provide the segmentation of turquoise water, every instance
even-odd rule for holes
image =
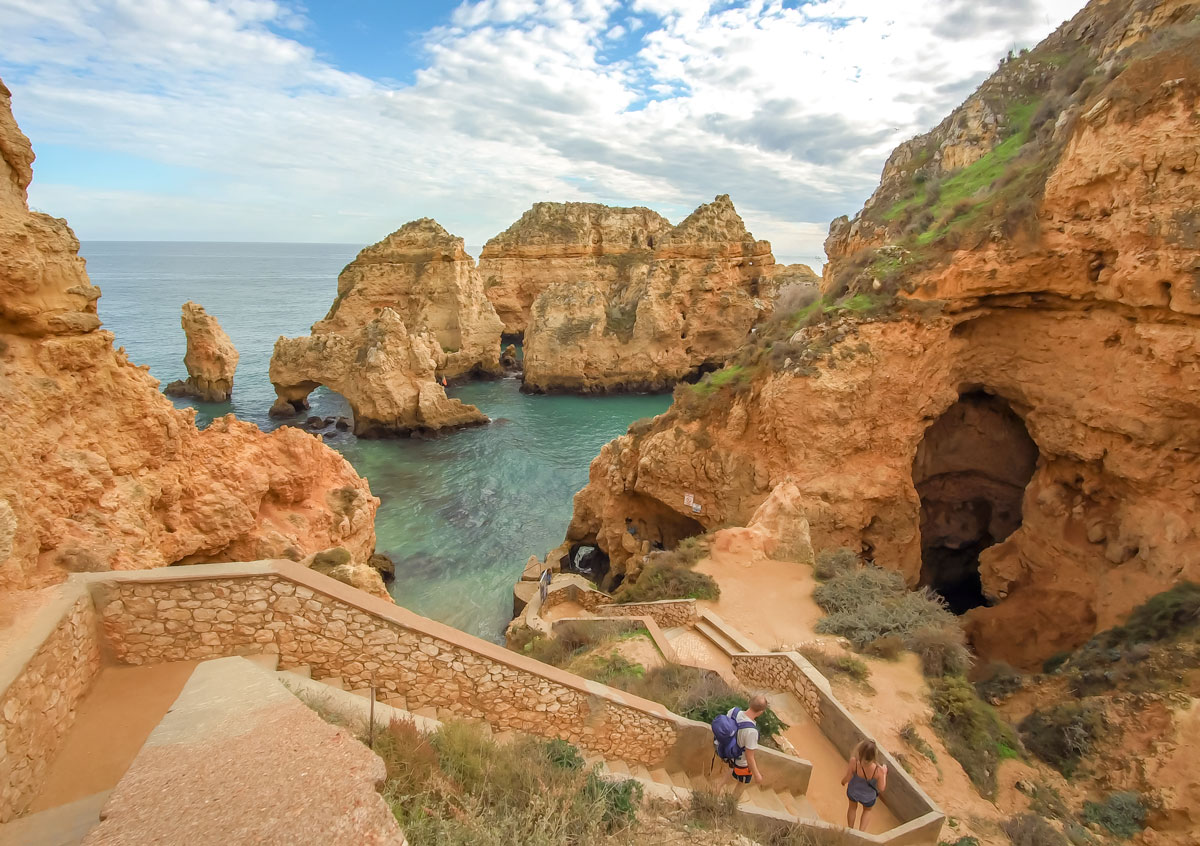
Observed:
[[[603,444],[625,431],[631,421],[664,411],[670,396],[576,397],[523,395],[515,378],[454,387],[447,393],[478,406],[495,421],[487,427],[462,431],[434,440],[359,440],[346,432],[329,439],[368,481],[381,502],[377,520],[378,549],[397,560],[397,574],[392,591],[401,606],[481,636],[498,640],[511,614],[511,588],[529,555],[541,556],[561,542],[572,511],[572,495],[586,483],[589,464]],[[182,361],[186,344],[180,325],[180,306],[191,298],[217,317],[241,354],[232,402],[220,404],[173,400],[178,407],[196,407],[199,426],[230,411],[268,431],[281,424],[266,414],[275,396],[267,375],[271,350],[278,335],[300,335],[325,314],[335,294],[337,273],[360,249],[356,245],[130,242],[85,242],[82,249],[93,282],[101,287],[100,318],[137,364],[145,364],[162,383],[187,376]],[[311,415],[349,415],[348,407],[341,396],[321,389],[313,393]]]

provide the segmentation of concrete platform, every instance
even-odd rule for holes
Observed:
[[[104,807],[101,822],[83,841],[86,846],[140,846],[181,843],[197,846],[241,844],[351,843],[375,846],[400,846],[406,842],[391,812],[377,790],[385,775],[383,761],[343,729],[329,725],[285,689],[276,675],[239,657],[206,661],[196,668],[173,707],[151,735]]]

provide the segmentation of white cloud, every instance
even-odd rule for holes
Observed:
[[[310,25],[292,6],[261,0],[0,0],[6,32],[0,67],[13,91],[18,119],[36,142],[87,146],[196,170],[205,177],[187,193],[93,189],[34,182],[33,202],[69,219],[83,237],[372,241],[409,219],[429,214],[476,245],[504,228],[534,201],[579,199],[652,205],[676,219],[697,204],[729,191],[758,237],[770,237],[778,254],[817,255],[830,217],[855,211],[875,184],[884,157],[897,142],[935,123],[1013,46],[1030,45],[1077,8],[1081,0],[956,0],[933,5],[919,0],[819,0],[792,10],[764,0],[727,8],[680,0],[635,0],[632,17],[613,0],[486,0],[464,3],[423,41],[427,59],[410,86],[387,84],[342,71],[296,40],[296,31]],[[602,58],[606,43],[634,31],[643,39],[639,53],[618,59]]]

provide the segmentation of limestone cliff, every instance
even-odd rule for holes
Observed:
[[[431,334],[411,334],[395,311],[386,307],[365,326],[345,333],[329,332],[294,339],[280,338],[276,343],[270,366],[270,377],[279,397],[271,413],[290,413],[304,405],[306,396],[320,383],[343,395],[352,407],[355,433],[361,437],[400,436],[484,423],[489,419],[476,408],[448,398],[435,379],[436,364],[442,351],[439,343]]]
[[[239,359],[237,350],[214,316],[208,314],[202,306],[189,301],[183,305],[181,322],[187,341],[187,348],[184,361],[188,374],[187,380],[169,383],[165,392],[173,396],[191,396],[207,402],[227,402],[232,394],[234,376]]]
[[[767,242],[754,240],[726,194],[701,207],[677,226],[665,231],[634,229],[630,239],[644,246],[582,262],[588,271],[574,275],[570,266],[533,301],[524,347],[524,387],[532,391],[602,392],[628,390],[662,390],[706,369],[718,368],[744,340],[752,327],[771,312],[777,287],[771,270],[774,260]],[[550,217],[542,226],[558,238]],[[546,218],[548,203],[534,208]]]
[[[381,241],[366,248],[339,275],[337,297],[325,318],[312,326],[312,334],[345,333],[363,328],[385,308],[393,310],[410,332],[431,334],[441,346],[437,364],[438,375],[452,379],[469,375],[497,375],[502,371],[499,364],[501,324],[486,295],[473,259],[465,251],[463,240],[447,232],[434,220],[425,218],[407,223]]]
[[[845,543],[945,595],[966,615],[973,644],[981,654],[1028,667],[1120,621],[1133,606],[1182,578],[1200,579],[1200,258],[1200,152],[1200,7],[1191,2],[1111,2],[1092,3],[1034,50],[1011,59],[939,128],[900,147],[888,162],[880,188],[859,215],[832,224],[821,301],[772,320],[726,369],[694,386],[681,386],[669,412],[606,446],[591,467],[589,485],[578,495],[569,540],[601,547],[619,574],[630,554],[621,545],[626,517],[633,517],[641,536],[672,545],[680,538],[727,522],[744,526],[761,502],[785,480],[794,483],[817,549]]]
[[[479,268],[489,298],[503,323],[505,334],[523,334],[528,328],[534,301],[548,288],[566,281],[595,284],[605,291],[614,286],[623,266],[647,261],[656,240],[672,228],[668,220],[652,210],[643,207],[621,208],[592,203],[563,203],[539,202],[504,232],[490,239],[481,252]]]
[[[363,437],[401,436],[484,423],[489,419],[472,406],[447,398],[442,383],[446,378],[500,374],[501,324],[486,296],[472,258],[465,251],[462,239],[451,235],[432,219],[424,218],[406,224],[380,242],[364,249],[339,275],[337,297],[325,318],[313,325],[311,336],[277,340],[269,370],[278,397],[270,412],[275,416],[289,416],[308,407],[307,396],[322,384],[346,396],[354,412],[356,434]]]
[[[32,149],[11,115],[9,91],[0,83],[0,420],[5,436],[0,441],[0,589],[22,588],[60,580],[69,571],[141,568],[188,562],[290,557],[344,545],[364,571],[359,584],[385,596],[379,577],[364,566],[375,544],[373,521],[378,500],[345,460],[311,436],[292,428],[267,434],[228,415],[201,432],[194,425],[194,413],[175,410],[145,369],[131,364],[123,350],[113,350],[113,334],[99,329],[96,302],[101,292],[89,282],[75,236],[65,222],[28,210],[25,191],[31,179]]]

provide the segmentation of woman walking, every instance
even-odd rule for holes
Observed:
[[[847,796],[849,803],[847,813],[847,826],[854,829],[859,806],[863,808],[857,827],[865,832],[871,810],[886,787],[887,767],[876,762],[877,748],[874,741],[864,740],[856,746],[841,783],[847,786]]]

